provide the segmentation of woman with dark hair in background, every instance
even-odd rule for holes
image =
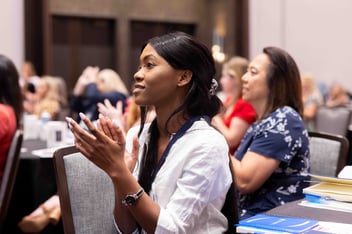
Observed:
[[[15,66],[11,60],[4,55],[0,55],[0,185],[2,180],[3,172],[6,161],[9,148],[16,129],[18,129],[21,127],[22,115],[23,111],[22,96],[21,90],[19,84],[19,75],[17,70]]]
[[[309,185],[307,172],[309,172],[309,146],[308,133],[302,120],[303,106],[301,95],[301,83],[299,70],[293,58],[284,50],[274,47],[266,47],[250,64],[246,74],[242,77],[243,83],[243,99],[251,103],[257,113],[257,121],[249,128],[232,160],[235,174],[235,181],[240,194],[241,219],[263,212],[285,203],[303,198],[303,188]]]
[[[140,128],[134,127],[129,131],[125,140],[121,129],[114,126],[109,118],[101,116],[98,122],[98,130],[85,115],[81,114],[83,121],[89,129],[90,133],[81,128],[73,119],[67,118],[74,135],[76,148],[110,176],[115,190],[115,206],[114,215],[117,229],[124,233],[131,233],[139,229],[149,233],[223,233],[229,229],[233,231],[236,209],[228,204],[224,204],[228,191],[233,191],[231,172],[229,167],[228,146],[223,136],[209,124],[211,118],[218,113],[222,102],[216,95],[215,67],[213,58],[207,47],[187,34],[177,32],[150,39],[142,49],[139,68],[134,77],[135,82],[133,92],[136,104],[144,107],[142,113],[146,113],[145,107],[151,106],[155,107],[156,117],[152,123],[144,123],[143,117]],[[221,211],[224,206],[232,210],[232,217],[227,217]],[[230,198],[235,199],[234,193]]]

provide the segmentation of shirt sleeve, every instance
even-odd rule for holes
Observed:
[[[240,99],[240,100],[237,101],[234,112],[234,116],[232,117],[237,117],[245,121],[249,124],[252,124],[256,119],[256,114],[251,104]]]
[[[4,141],[4,138],[5,140],[8,136],[11,128],[11,124],[10,117],[8,112],[4,110],[0,110],[0,141],[3,145]]]
[[[297,144],[295,143],[299,141],[300,135],[302,132],[302,121],[298,117],[288,114],[286,118],[280,119],[276,119],[275,117],[271,117],[270,120],[265,123],[263,128],[254,138],[249,150],[267,157],[271,157],[280,161],[288,163],[296,153]]]

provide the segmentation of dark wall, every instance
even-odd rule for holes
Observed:
[[[152,0],[92,0],[88,1],[74,0],[25,0],[26,38],[26,59],[32,61],[37,68],[39,75],[45,74],[60,76],[66,80],[70,92],[81,72],[86,65],[97,65],[102,68],[109,67],[116,70],[129,87],[132,82],[132,78],[137,66],[140,47],[147,38],[174,30],[185,31],[201,39],[210,48],[212,44],[212,37],[214,30],[220,30],[224,35],[224,52],[230,56],[237,55],[248,56],[248,17],[247,0],[182,0],[174,1]],[[217,64],[218,78],[221,71],[221,64]]]

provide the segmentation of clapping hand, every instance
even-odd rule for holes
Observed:
[[[122,101],[118,101],[116,104],[116,107],[114,107],[108,99],[106,99],[104,100],[104,104],[102,103],[98,103],[97,105],[99,113],[106,117],[107,117],[112,120],[115,125],[123,129],[125,134],[125,118],[126,118],[123,112],[123,103]]]
[[[138,155],[139,145],[136,136],[133,141],[133,148],[131,153],[125,152],[125,138],[123,132],[119,127],[115,126],[110,119],[102,116],[98,119],[97,128],[84,114],[80,113],[80,117],[87,127],[88,131],[86,131],[76,122],[71,118],[67,117],[66,119],[71,130],[74,136],[76,148],[85,156],[96,165],[106,172],[109,176],[113,177],[114,174],[126,168],[131,172],[135,167]]]

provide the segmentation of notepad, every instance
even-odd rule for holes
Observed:
[[[302,218],[290,217],[282,216],[278,216],[263,214],[258,214],[254,216],[240,221],[237,225],[236,229],[238,233],[303,233],[313,228],[319,224],[319,221],[310,219]]]
[[[303,189],[303,193],[306,194],[318,196],[328,199],[344,202],[352,202],[352,180],[348,179],[344,179],[333,177],[326,177],[324,176],[310,175],[314,178],[316,178],[323,182],[321,182]]]

